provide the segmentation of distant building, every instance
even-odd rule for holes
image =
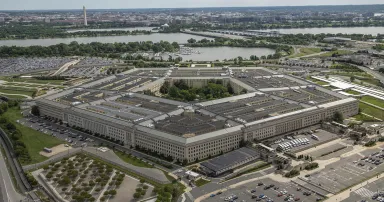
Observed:
[[[83,6],[83,10],[84,20],[84,26],[87,26],[87,21],[86,10],[85,6]]]
[[[45,18],[44,22],[46,23],[50,23],[50,18]]]
[[[324,38],[323,41],[328,42],[347,42],[352,40],[351,38],[335,37],[326,37],[328,38]]]
[[[4,22],[5,20],[5,18],[4,17],[0,17],[0,22]]]

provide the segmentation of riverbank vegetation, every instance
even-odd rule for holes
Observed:
[[[26,47],[12,46],[0,46],[0,57],[37,57],[82,56],[104,57],[113,58],[120,58],[123,53],[142,51],[152,51],[156,53],[163,52],[176,52],[179,48],[179,44],[176,42],[171,43],[167,41],[162,41],[155,43],[150,41],[142,42],[114,43],[104,43],[94,42],[87,44],[80,44],[74,41],[69,44],[60,44],[48,46],[30,46]],[[252,40],[240,39],[232,39],[230,40],[226,39],[218,38],[214,40],[205,39],[198,41],[192,39],[188,40],[192,43],[187,44],[187,46],[196,47],[206,47],[221,46],[238,47],[261,48],[268,48],[275,49],[275,54],[259,57],[262,59],[277,59],[283,56],[292,54],[294,49],[290,46],[265,43]],[[175,58],[168,58],[168,62],[173,62],[177,63],[181,61],[182,57],[177,57]],[[125,57],[130,60],[137,59],[130,56]],[[258,58],[254,56],[254,60],[258,60]],[[238,56],[234,55],[234,59]]]
[[[131,35],[151,34],[151,31],[145,30],[135,30],[131,31],[127,30],[118,30],[96,31],[83,31],[69,32],[65,29],[56,28],[52,26],[42,25],[36,25],[26,26],[18,24],[4,25],[0,31],[0,39],[32,39],[55,38],[63,38],[86,37],[109,36]]]
[[[120,58],[121,53],[141,51],[166,52],[172,52],[176,50],[179,46],[176,42],[172,43],[166,41],[162,41],[155,43],[150,41],[144,42],[113,43],[104,43],[94,42],[87,44],[80,44],[74,41],[69,44],[60,44],[48,46],[30,46],[26,47],[12,46],[4,46],[0,47],[0,57],[18,57],[22,56],[27,57],[39,57],[80,56],[107,57],[116,58]]]

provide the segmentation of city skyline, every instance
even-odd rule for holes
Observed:
[[[32,2],[25,0],[7,0],[0,6],[0,10],[46,10],[69,9],[81,9],[83,5],[87,7],[87,9],[118,9],[149,8],[185,8],[208,7],[247,7],[245,6],[256,7],[281,6],[309,6],[332,5],[362,5],[377,4],[384,3],[380,0],[369,0],[362,2],[358,0],[343,0],[337,1],[325,0],[321,2],[313,0],[300,0],[292,2],[293,1],[288,2],[281,0],[275,0],[271,1],[263,0],[256,2],[249,0],[242,0],[238,1],[232,0],[196,0],[188,2],[182,2],[175,0],[170,0],[159,2],[152,2],[151,0],[147,0],[136,2],[128,2],[120,0],[113,0],[106,2],[102,1],[96,2],[89,0],[79,0],[81,1],[69,0],[64,2],[58,1],[53,4],[52,1],[44,0],[36,0]]]

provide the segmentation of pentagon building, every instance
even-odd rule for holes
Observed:
[[[265,68],[258,67],[254,68],[157,68],[133,69],[118,75],[111,76],[89,82],[77,88],[71,89],[36,100],[41,115],[46,116],[60,120],[72,127],[77,127],[96,135],[116,141],[127,147],[138,147],[157,152],[166,156],[170,156],[181,161],[186,160],[190,162],[227,152],[239,147],[241,141],[263,140],[288,133],[320,123],[324,119],[331,118],[337,110],[345,117],[352,116],[358,113],[358,101],[295,77],[288,75],[280,74]],[[197,87],[205,85],[211,79],[221,79],[224,86],[230,84],[238,95],[221,99],[189,103],[165,99],[158,96],[151,96],[141,93],[145,91],[151,91],[153,95],[160,95],[158,91],[165,81],[173,81],[184,79],[188,85]]]

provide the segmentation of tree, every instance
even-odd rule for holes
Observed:
[[[35,98],[37,96],[38,90],[35,90],[32,94],[32,98]]]
[[[139,192],[135,192],[137,193],[134,193],[133,197],[136,199],[140,198],[141,197],[141,193]]]
[[[31,111],[32,114],[36,116],[40,116],[40,114],[39,109],[37,105],[33,105],[35,106],[32,106]]]
[[[191,44],[196,43],[196,39],[192,38],[190,39],[188,39],[187,42]]]
[[[354,82],[355,80],[355,76],[351,76],[350,79],[351,82]]]
[[[378,70],[379,72],[384,74],[384,68],[381,68]]]
[[[343,117],[342,113],[341,113],[338,111],[336,111],[333,116],[332,119],[334,121],[338,123],[343,123],[344,118]]]
[[[115,190],[111,190],[108,192],[110,193],[108,194],[113,196],[117,194],[117,191]]]

